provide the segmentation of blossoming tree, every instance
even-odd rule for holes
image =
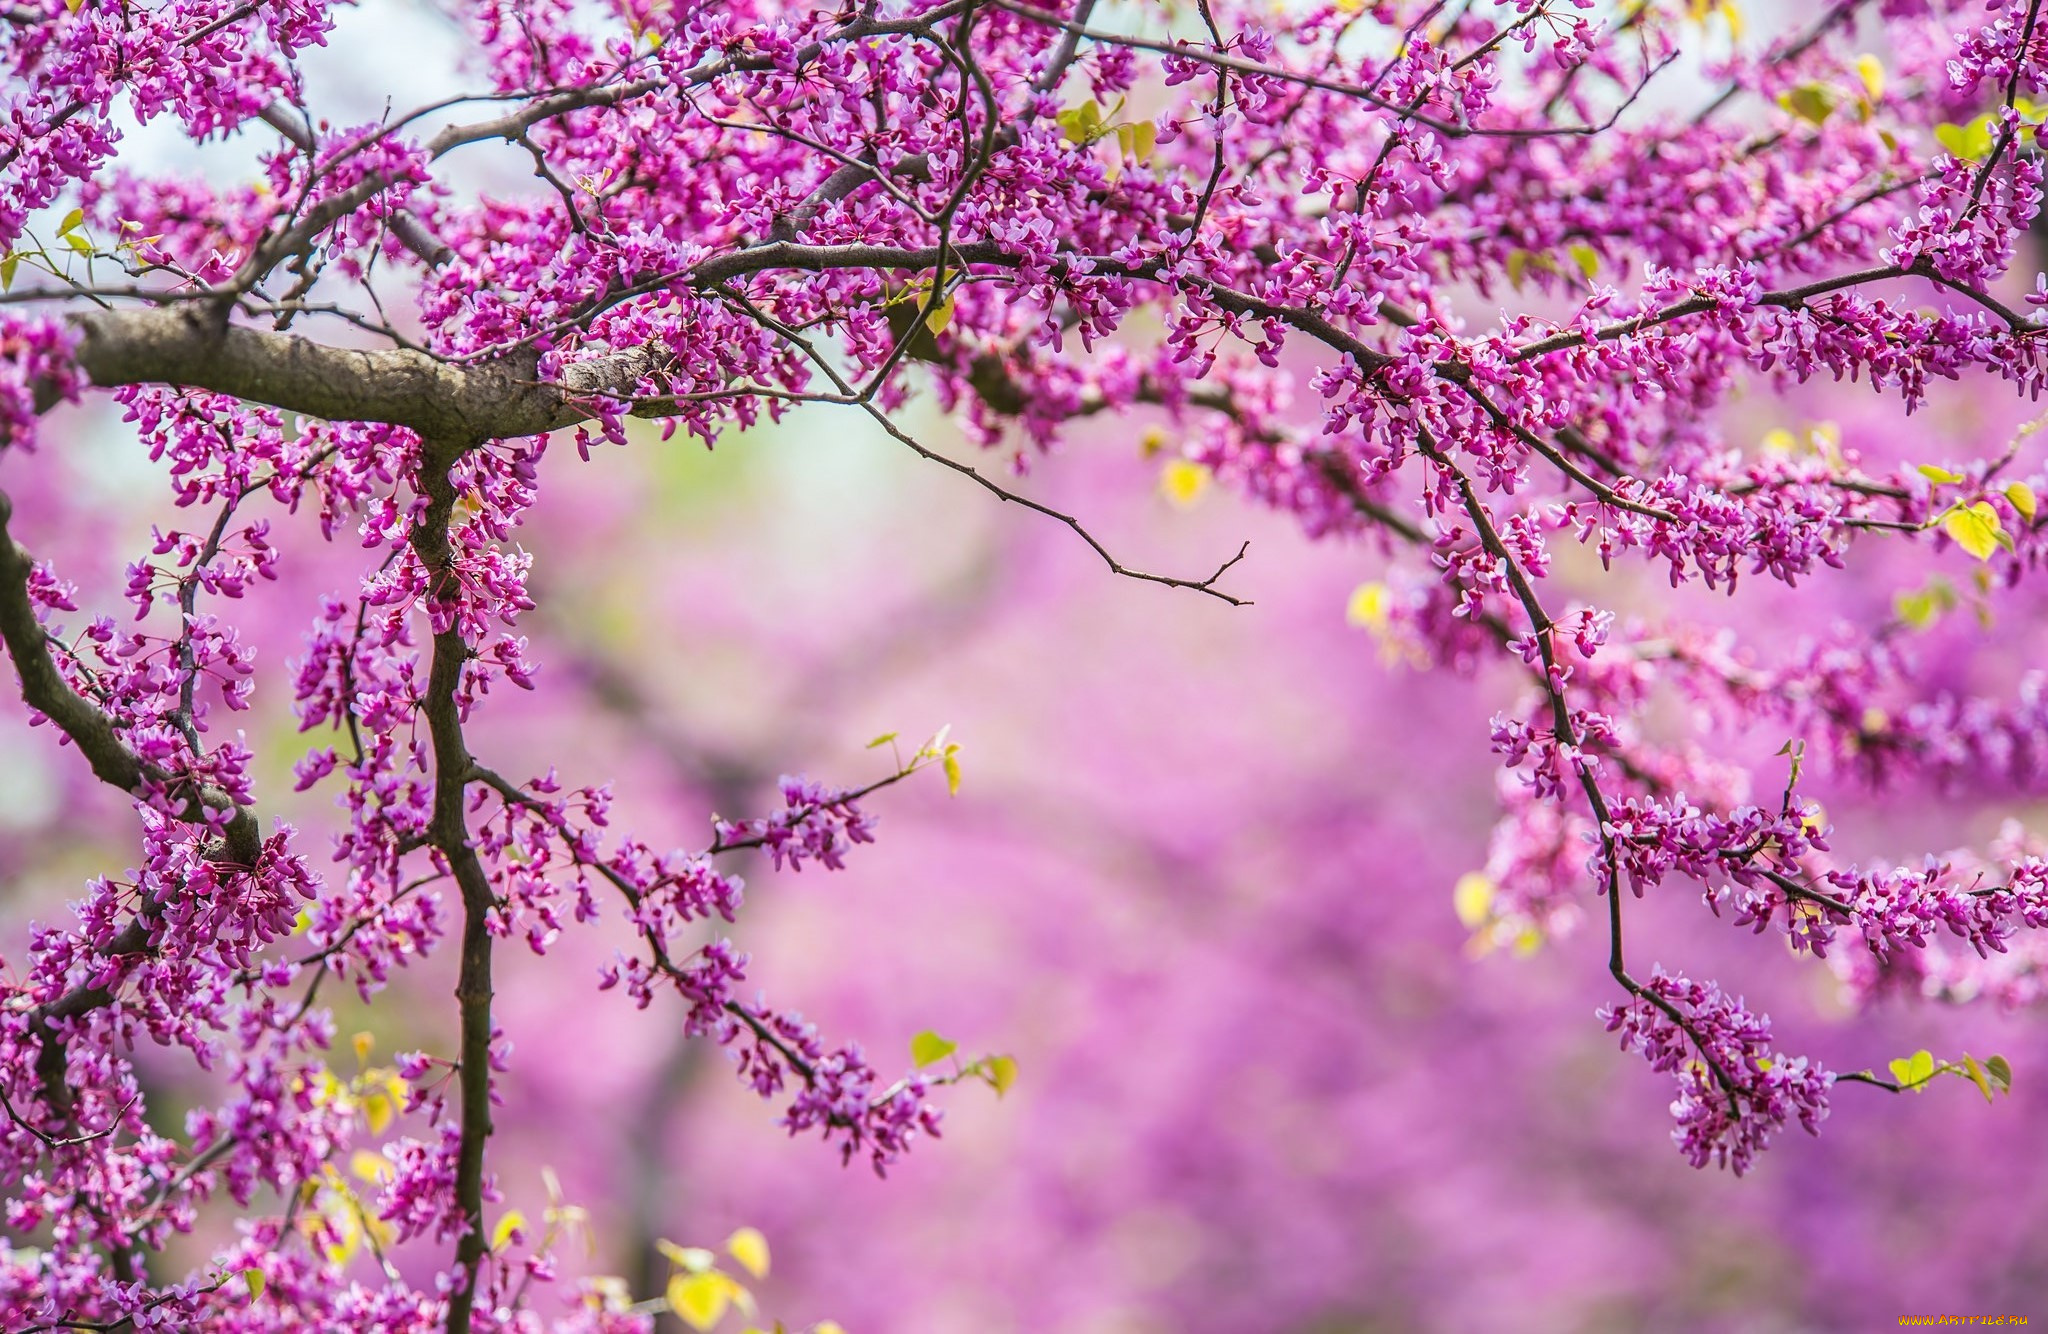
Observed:
[[[2048,722],[2034,684],[1914,703],[1907,631],[1957,600],[1932,582],[1792,660],[1763,661],[1695,617],[1632,618],[1555,593],[1576,552],[1743,597],[1774,581],[1820,598],[1843,567],[1908,544],[1928,566],[1974,565],[1985,602],[2018,585],[2042,554],[2041,469],[2022,436],[1949,460],[1817,432],[1747,451],[1720,426],[1727,400],[1819,376],[1867,380],[1903,416],[1941,376],[2037,396],[2048,373],[2008,270],[2040,200],[2041,0],[1837,2],[1782,37],[1745,37],[1732,5],[1547,1],[1266,6],[1026,0],[867,0],[846,5],[460,2],[474,91],[361,125],[334,125],[307,99],[299,56],[346,16],[312,0],[44,1],[0,10],[8,117],[0,138],[0,631],[30,719],[62,739],[72,764],[132,799],[135,867],[91,881],[72,919],[17,944],[0,1024],[0,1176],[9,1186],[0,1298],[10,1328],[535,1328],[548,1254],[493,1205],[494,955],[612,917],[635,941],[592,986],[675,1009],[784,1119],[880,1171],[938,1125],[936,1083],[1012,1078],[1002,1056],[896,1077],[748,992],[745,956],[693,931],[741,908],[728,854],[762,848],[778,867],[834,866],[873,833],[868,797],[926,767],[959,778],[943,733],[857,787],[786,779],[778,812],[685,831],[613,832],[600,756],[525,775],[493,762],[490,718],[509,688],[547,688],[516,623],[536,605],[515,530],[535,504],[548,443],[625,444],[634,417],[704,440],[791,412],[859,414],[911,451],[1069,530],[1115,574],[1229,604],[1242,547],[1209,574],[1139,570],[1087,525],[917,437],[902,409],[928,393],[990,447],[1049,448],[1078,420],[1122,413],[1154,424],[1194,469],[1377,555],[1352,613],[1416,660],[1458,672],[1504,657],[1529,686],[1490,726],[1508,780],[1488,871],[1460,887],[1460,912],[1502,940],[1559,931],[1590,906],[1608,936],[1609,1029],[1676,1083],[1677,1143],[1692,1163],[1742,1169],[1790,1121],[1817,1130],[1839,1083],[1896,1091],[1953,1071],[1991,1094],[2013,1077],[2003,1060],[1959,1055],[1846,1074],[1775,1046],[1770,1025],[1718,984],[1630,963],[1629,901],[1689,885],[1718,914],[1830,961],[1858,994],[2035,997],[2048,863],[2021,839],[1912,866],[1839,863],[1804,771],[1826,767],[1886,783],[1997,769],[2018,786],[2037,780]],[[294,607],[307,630],[288,682],[308,744],[296,776],[347,814],[333,857],[264,811],[249,748],[222,725],[266,687],[237,617],[298,555],[281,535],[296,513],[360,551],[347,591]],[[127,612],[97,605],[22,539],[62,552],[91,501],[50,479],[67,432],[98,402],[118,404],[180,511],[127,566]],[[373,997],[393,973],[444,949],[458,959],[456,1047],[330,1069],[326,977]],[[222,189],[122,161],[128,122],[262,142],[262,179]],[[228,1095],[168,1125],[133,1059],[146,1042],[225,1069]],[[1714,726],[1765,717],[1791,738],[1766,799]],[[251,1217],[200,1262],[170,1259],[203,1202],[226,1195]],[[438,1257],[365,1275],[322,1236],[347,1227]],[[530,189],[467,190],[460,164],[493,154],[531,165]],[[563,1317],[572,1328],[642,1328],[649,1308],[597,1299]],[[1671,91],[1695,46],[1716,92]],[[369,1153],[361,1192],[336,1166]]]

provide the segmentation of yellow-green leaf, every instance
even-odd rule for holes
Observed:
[[[732,1233],[725,1242],[726,1250],[737,1262],[757,1279],[766,1278],[770,1267],[770,1256],[768,1244],[765,1237],[759,1230],[749,1226],[743,1226]]]
[[[926,314],[924,323],[931,334],[935,336],[942,333],[950,326],[955,312],[955,302],[954,295],[950,293]]]
[[[671,1278],[666,1288],[666,1298],[671,1311],[695,1330],[708,1331],[724,1316],[731,1302],[731,1280],[713,1270],[699,1273],[679,1274]]]
[[[1838,100],[1838,93],[1828,85],[1808,81],[1780,95],[1778,100],[1782,107],[1803,119],[1817,125],[1823,124],[1832,113]]]
[[[868,742],[865,748],[871,750],[894,741],[898,736],[898,732],[889,732],[878,736]]]
[[[914,1065],[919,1068],[927,1067],[957,1051],[957,1044],[940,1036],[935,1031],[925,1030],[914,1036],[911,1043],[911,1054]]]
[[[1923,1049],[1909,1057],[1896,1059],[1889,1062],[1889,1068],[1895,1079],[1903,1088],[1913,1088],[1923,1084],[1933,1076],[1935,1063],[1930,1051]]]
[[[1377,632],[1386,629],[1391,607],[1391,595],[1385,584],[1377,582],[1368,582],[1358,586],[1351,594],[1346,606],[1346,619],[1352,625]]]
[[[11,252],[0,258],[0,291],[11,290],[12,283],[20,260],[19,254]]]
[[[1585,278],[1589,281],[1596,277],[1599,269],[1599,255],[1591,246],[1584,243],[1576,243],[1568,247],[1568,253]]]
[[[1934,485],[1959,484],[1966,480],[1964,475],[1939,465],[1924,464],[1917,466],[1917,471]]]
[[[2005,487],[2005,495],[2009,502],[2022,517],[2031,522],[2036,516],[2038,504],[2036,494],[2028,484],[2023,482],[2014,482]]]
[[[1900,592],[1894,598],[1894,612],[1898,619],[1913,629],[1924,629],[1933,623],[1937,614],[1932,598],[1922,592]]]
[[[259,1269],[254,1267],[243,1270],[242,1275],[252,1301],[261,1297],[264,1290],[266,1281],[264,1273]]]
[[[1956,157],[1979,162],[1988,156],[1993,146],[1992,117],[1986,113],[1962,125],[1950,123],[1938,125],[1935,129],[1936,138],[1943,148]]]
[[[491,1247],[493,1253],[502,1249],[512,1240],[513,1234],[525,1226],[525,1218],[521,1211],[515,1209],[507,1212],[500,1220],[493,1231]]]
[[[1979,560],[1988,560],[2001,543],[2007,539],[1997,512],[1987,502],[1979,501],[1966,507],[1958,505],[1950,510],[1941,521],[1941,529],[1970,555]]]
[[[1995,1054],[1983,1063],[1987,1075],[1995,1086],[2004,1092],[2010,1093],[2012,1083],[2012,1070],[2006,1059]]]
[[[1511,249],[1506,259],[1505,266],[1506,274],[1511,284],[1517,289],[1521,287],[1528,267],[1533,257],[1531,252],[1521,248]]]
[[[388,1093],[380,1089],[373,1089],[364,1096],[362,1104],[367,1124],[372,1134],[381,1135],[391,1124],[395,1116],[395,1106]]]
[[[957,797],[961,788],[962,774],[961,767],[957,757],[959,745],[952,745],[947,747],[942,759],[942,767],[946,778],[949,796]]]
[[[1086,145],[1101,137],[1103,122],[1102,111],[1093,99],[1081,106],[1059,113],[1055,119],[1068,140],[1075,145]]]
[[[1988,1102],[1994,1101],[1994,1093],[1982,1067],[1975,1058],[1966,1054],[1964,1058],[1964,1065],[1966,1074],[1981,1092]]]
[[[1007,1054],[989,1057],[985,1063],[987,1079],[999,1096],[1006,1094],[1009,1088],[1013,1086],[1017,1078],[1018,1068],[1016,1060]]]
[[[1154,152],[1157,140],[1157,125],[1151,121],[1143,121],[1134,126],[1133,143],[1133,155],[1140,164],[1148,164]]]
[[[1469,930],[1478,928],[1488,920],[1495,895],[1495,887],[1489,878],[1482,873],[1472,872],[1461,876],[1454,887],[1453,905],[1460,922]]]
[[[81,225],[85,217],[83,208],[75,208],[66,215],[58,227],[58,236],[66,236]]]
[[[92,242],[83,233],[72,232],[62,237],[68,247],[77,253],[91,255],[94,250]]]
[[[1882,64],[1874,54],[1864,53],[1853,62],[1853,67],[1864,87],[1869,101],[1875,103],[1882,98],[1885,86],[1885,72]]]
[[[1166,464],[1161,474],[1161,488],[1168,500],[1178,507],[1185,508],[1193,506],[1206,488],[1211,478],[1210,470],[1202,464],[1186,459],[1173,459]]]
[[[376,1153],[361,1149],[354,1151],[350,1161],[351,1172],[358,1178],[366,1182],[377,1182],[392,1173],[394,1166],[389,1160]]]

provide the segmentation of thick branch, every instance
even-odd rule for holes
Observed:
[[[460,1008],[460,1141],[455,1189],[467,1228],[457,1244],[456,1257],[460,1275],[451,1297],[445,1328],[452,1334],[465,1334],[469,1329],[486,1247],[482,1198],[485,1146],[491,1131],[489,1049],[492,1027],[492,942],[487,921],[496,901],[483,865],[469,839],[463,799],[474,768],[463,737],[457,693],[470,651],[451,612],[448,627],[434,634],[431,667],[422,709],[428,724],[434,760],[434,809],[428,836],[458,883],[465,914],[456,997]],[[419,481],[429,505],[411,535],[411,546],[430,574],[430,599],[453,601],[457,592],[448,529],[457,494],[444,472],[429,470]],[[446,450],[429,450],[434,457],[444,457]]]

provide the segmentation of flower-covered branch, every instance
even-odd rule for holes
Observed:
[[[1641,961],[1623,900],[1690,888],[1709,910],[1833,969],[1850,995],[2037,1000],[2048,968],[2048,865],[2023,829],[1919,864],[1840,857],[1814,783],[2042,786],[2048,717],[2031,677],[2009,698],[1915,677],[1912,639],[1964,605],[1990,619],[2042,562],[2047,465],[2024,434],[1975,462],[1918,458],[1870,432],[1779,427],[1757,448],[1730,425],[1733,400],[1780,402],[1812,378],[1867,381],[1902,416],[1945,379],[2032,399],[2048,388],[2043,281],[2028,295],[2020,253],[2041,206],[2048,53],[2038,0],[1890,4],[1861,28],[1853,0],[1775,38],[1733,35],[1723,7],[1659,0],[1606,12],[1572,1],[1126,7],[1103,0],[870,0],[842,5],[462,2],[472,91],[350,126],[314,106],[301,58],[353,15],[318,0],[179,0],[150,6],[40,0],[0,12],[0,481],[0,635],[28,713],[131,804],[136,866],[95,879],[64,926],[35,928],[0,991],[1,1316],[9,1329],[138,1325],[538,1329],[544,1256],[514,1264],[520,1228],[491,1227],[493,1100],[512,1093],[492,988],[499,941],[539,952],[616,918],[626,944],[595,985],[681,1009],[681,1031],[721,1047],[786,1125],[882,1169],[938,1126],[935,1086],[997,1075],[989,1061],[887,1081],[861,1053],[740,989],[752,964],[708,927],[738,914],[745,888],[721,858],[760,851],[776,870],[837,866],[874,832],[866,798],[924,768],[958,771],[942,739],[865,788],[784,782],[782,809],[671,853],[609,831],[609,788],[507,778],[480,759],[496,692],[545,689],[550,646],[520,621],[539,601],[519,529],[542,498],[551,445],[648,447],[635,420],[711,444],[796,412],[851,408],[895,444],[1069,530],[1115,574],[1244,606],[1245,547],[1200,578],[1137,569],[1087,519],[946,452],[905,411],[924,392],[1019,468],[1104,420],[1128,418],[1189,477],[1217,479],[1371,565],[1351,613],[1397,657],[1516,689],[1474,713],[1502,766],[1501,821],[1458,909],[1485,940],[1541,940],[1595,910],[1607,932],[1611,1032],[1678,1084],[1677,1139],[1690,1162],[1746,1170],[1780,1128],[1818,1129],[1836,1082],[1904,1090],[1948,1069],[1991,1087],[1988,1062],[1833,1076],[1718,984]],[[1975,563],[1974,592],[1937,571],[1855,625],[1763,650],[1629,595],[1643,581],[1749,596],[1813,588],[1873,562]],[[84,499],[55,480],[76,436],[111,407],[197,522],[158,524],[113,580],[68,533]],[[326,978],[368,1000],[454,938],[453,1046],[335,1074]],[[334,797],[334,864],[322,874],[290,824],[259,821],[253,749],[215,721],[268,703],[285,676],[302,732],[296,788]],[[125,118],[253,148],[255,179],[209,185],[125,157]],[[210,1102],[165,1129],[132,1057],[145,1037],[219,1076]],[[342,586],[292,606],[304,653],[274,677],[245,632],[257,607],[343,567]],[[172,1276],[158,1257],[221,1199],[248,1217],[199,1269]],[[562,1329],[639,1330],[650,1312],[606,1300],[565,1314]],[[81,609],[126,594],[133,623]]]

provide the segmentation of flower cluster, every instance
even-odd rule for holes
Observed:
[[[1828,1113],[1833,1074],[1801,1057],[1788,1057],[1772,1049],[1769,1018],[1752,1014],[1714,985],[1667,974],[1660,969],[1626,1002],[1606,1008],[1600,1016],[1610,1032],[1619,1033],[1623,1049],[1642,1054],[1656,1072],[1674,1075],[1679,1089],[1671,1110],[1677,1123],[1672,1135],[1681,1152],[1697,1167],[1716,1162],[1741,1176],[1774,1134],[1796,1117],[1802,1128],[1815,1135]]]

